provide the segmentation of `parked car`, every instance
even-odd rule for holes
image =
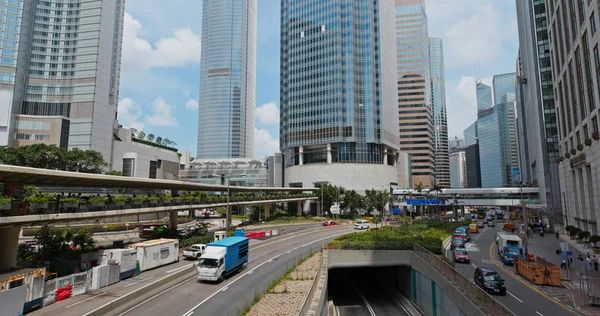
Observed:
[[[460,262],[461,263],[470,263],[470,257],[466,249],[464,248],[455,248],[454,251],[454,262],[456,263]]]
[[[465,221],[465,218],[464,217],[460,217],[459,216],[458,221]]]
[[[478,228],[484,228],[484,224],[486,224],[482,222],[478,222],[477,225]]]
[[[325,221],[323,222],[323,226],[334,226],[338,224],[337,222],[329,220],[330,221]]]
[[[506,289],[504,281],[500,275],[496,271],[489,269],[480,267],[475,269],[474,276],[474,283],[485,291],[492,294],[497,294],[506,295]]]
[[[451,243],[452,249],[459,248],[463,248],[465,245],[467,241],[467,237],[466,234],[454,234],[452,237],[452,245]]]
[[[195,244],[185,250],[184,249],[183,255],[184,259],[191,259],[196,260],[205,252],[206,246],[207,245],[201,244]]]
[[[369,229],[370,227],[370,222],[366,220],[359,220],[355,222],[354,227],[356,229],[362,230],[363,229]]]
[[[493,221],[489,221],[487,224],[488,227],[495,227],[495,223]]]

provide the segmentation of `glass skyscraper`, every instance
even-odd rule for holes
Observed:
[[[412,183],[416,185],[420,183],[427,187],[433,184],[435,172],[434,115],[432,107],[432,93],[428,29],[427,18],[424,0],[395,0],[397,61],[398,105],[400,132],[400,150],[411,155]],[[438,97],[443,93],[442,89],[437,89]],[[444,69],[440,69],[442,74]]]
[[[501,103],[511,102],[515,101],[516,89],[516,73],[511,73],[496,75],[493,78],[494,100],[494,105]]]
[[[492,93],[492,89],[489,85],[484,84],[479,80],[477,80],[476,85],[477,107],[478,112],[484,111],[492,107],[494,104]]]
[[[477,121],[476,121],[470,125],[464,130],[463,134],[465,146],[469,146],[477,143],[478,134],[477,127]]]
[[[312,186],[314,181],[325,181],[362,191],[396,183],[397,179],[395,166],[399,143],[395,69],[385,65],[394,64],[396,52],[394,34],[393,6],[390,1],[356,0],[324,1],[320,0],[281,0],[281,94],[280,147],[285,154],[286,176],[286,186]]]
[[[451,186],[449,159],[449,151],[446,103],[445,78],[443,48],[443,41],[439,38],[429,38],[429,47],[430,61],[432,96],[432,103],[434,111],[434,131],[435,167],[435,176],[437,184],[447,188]]]
[[[256,0],[204,0],[202,15],[202,46],[201,51],[197,159],[220,158],[253,158],[254,152],[256,61],[257,5]]]
[[[68,148],[92,149],[100,152],[106,161],[111,161],[113,133],[115,127],[119,90],[121,48],[124,17],[124,0],[59,1],[55,0],[38,1],[34,0],[1,0],[0,5],[0,43],[1,56],[0,79],[7,79],[12,76],[12,85],[1,85],[0,91],[14,91],[11,93],[0,93],[0,112],[11,117],[0,116],[0,134],[7,134],[8,142],[18,146],[36,143],[49,143]]]

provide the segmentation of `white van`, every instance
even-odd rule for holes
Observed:
[[[355,222],[354,227],[356,229],[362,230],[363,229],[368,229],[370,228],[370,224],[369,221],[363,220],[359,220]]]

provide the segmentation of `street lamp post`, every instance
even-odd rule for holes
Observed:
[[[328,181],[316,181],[318,182],[313,182],[313,186],[314,184],[315,186],[319,184],[321,185],[321,197],[320,210],[317,211],[317,216],[323,216],[324,197],[324,186],[329,185],[330,182]]]
[[[227,179],[227,189],[226,210],[226,232],[230,231],[232,220],[231,222],[232,213],[230,207],[230,184],[231,174],[225,175],[226,174],[219,175],[217,174],[213,174],[213,176],[224,177]]]

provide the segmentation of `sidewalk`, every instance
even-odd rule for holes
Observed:
[[[561,234],[559,239],[552,233],[546,233],[544,237],[540,237],[538,233],[528,240],[528,251],[538,257],[542,257],[548,261],[560,267],[562,260],[562,254],[556,254],[556,250],[559,249],[561,242],[567,242],[569,246],[569,251],[572,251],[572,255],[573,261],[572,270],[568,271],[561,269],[562,284],[570,290],[572,298],[578,311],[586,315],[600,315],[600,307],[595,307],[586,305],[586,298],[588,289],[586,275],[583,271],[583,263],[576,259],[580,254],[585,258],[587,255],[583,244],[577,244],[575,240],[572,240],[566,235]],[[600,272],[593,271],[593,263],[589,275],[589,281],[591,288],[589,291],[591,295],[600,296]],[[593,256],[594,254],[590,249],[590,255]],[[596,254],[596,255],[600,260],[600,254]],[[582,289],[585,284],[585,291]]]

